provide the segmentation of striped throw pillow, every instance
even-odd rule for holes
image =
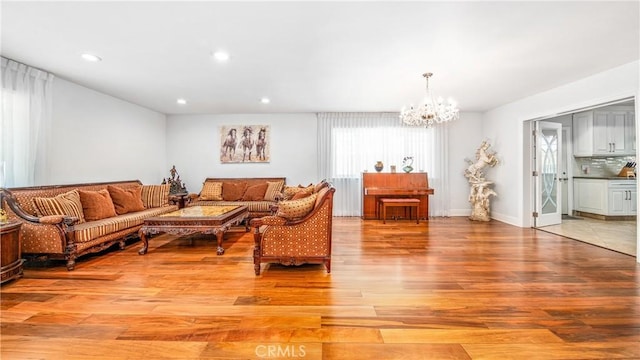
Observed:
[[[159,207],[163,206],[168,205],[169,201],[169,196],[170,184],[166,184],[162,185],[143,185],[142,188],[141,196],[143,204],[146,209]]]
[[[284,181],[283,180],[274,182],[267,181],[268,186],[264,196],[264,200],[272,201],[276,201],[276,196],[280,194],[284,185]]]
[[[200,200],[210,200],[219,201],[223,200],[222,196],[222,192],[223,186],[221,182],[211,182],[209,181],[204,183],[200,195]]]
[[[83,210],[78,191],[74,189],[75,190],[49,198],[45,198],[39,197],[33,198],[33,204],[38,216],[46,216],[59,215],[76,217],[80,219],[78,223],[83,223],[85,220]]]

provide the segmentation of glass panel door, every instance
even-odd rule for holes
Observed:
[[[558,123],[554,123],[539,121],[536,124],[536,157],[535,161],[537,174],[536,185],[536,210],[539,216],[534,220],[537,227],[557,224],[561,223],[562,201],[559,171],[559,157],[561,153],[562,145],[562,125]]]

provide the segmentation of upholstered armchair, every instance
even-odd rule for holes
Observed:
[[[251,219],[250,224],[253,229],[255,245],[254,252],[254,267],[256,275],[260,275],[261,263],[279,263],[285,265],[300,265],[304,263],[320,263],[325,265],[329,274],[331,269],[332,211],[335,188],[329,183],[324,181],[316,186],[316,191],[306,200],[313,201],[313,208],[303,217],[288,216],[283,208],[287,206],[286,200],[280,203],[275,215]]]

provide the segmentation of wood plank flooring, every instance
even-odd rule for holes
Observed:
[[[634,257],[533,229],[518,228],[494,221],[487,223],[472,222],[464,218],[435,218],[419,224],[409,221],[363,221],[358,218],[335,218],[332,271],[329,275],[321,264],[292,267],[264,264],[261,277],[253,273],[251,234],[240,231],[229,232],[224,243],[226,255],[216,257],[213,237],[161,235],[151,238],[148,255],[138,256],[139,241],[124,249],[79,259],[75,271],[68,272],[63,263],[25,269],[25,277],[1,286],[1,359],[471,359],[640,359],[640,268]]]

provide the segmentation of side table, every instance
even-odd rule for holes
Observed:
[[[22,223],[20,222],[11,222],[0,224],[0,248],[1,252],[0,257],[1,261],[0,276],[0,284],[3,284],[8,281],[22,277],[23,273],[23,261],[21,257],[21,243],[20,230]]]
[[[189,194],[185,192],[186,193],[180,193],[170,194],[169,196],[169,200],[170,204],[173,204],[178,205],[178,208],[181,209],[185,207],[188,202],[188,196]]]

